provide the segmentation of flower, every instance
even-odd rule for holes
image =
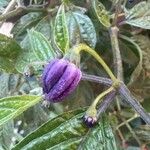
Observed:
[[[61,101],[73,91],[77,86],[81,78],[82,73],[81,72],[79,68],[74,64],[64,59],[54,59],[46,66],[43,72],[42,78],[43,88],[43,92],[45,96],[45,99],[50,102],[59,102]]]

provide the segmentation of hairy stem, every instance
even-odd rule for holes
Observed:
[[[119,79],[121,81],[125,80],[123,78],[123,73],[122,60],[119,47],[118,37],[118,33],[119,29],[115,26],[113,27],[111,27],[109,33],[110,33],[111,43],[113,55],[114,67],[115,73],[117,77],[117,79]],[[116,101],[119,112],[121,109],[119,99],[120,98],[116,97]]]
[[[100,83],[98,84],[103,84],[107,86],[111,86],[112,84],[112,80],[107,78],[97,76],[93,75],[85,74],[83,72],[82,76],[82,80],[87,80],[93,82]]]
[[[86,115],[94,117],[98,117],[100,115],[96,115],[98,114],[98,111],[96,109],[97,105],[103,98],[104,97],[108,94],[112,92],[113,91],[115,91],[114,87],[112,86],[106,90],[98,95],[91,105],[86,112]],[[103,109],[104,111],[105,107],[105,105]]]
[[[118,90],[119,93],[126,101],[127,102],[134,108],[137,113],[139,113],[140,117],[149,125],[150,125],[150,116],[144,109],[136,99],[135,99],[126,86],[126,84],[125,86],[123,82],[120,86],[120,88]]]
[[[0,21],[6,20],[17,16],[20,15],[24,15],[29,12],[46,12],[47,10],[43,8],[37,8],[31,7],[27,7],[21,6],[23,7],[19,7],[14,10],[4,14],[0,15]]]
[[[116,91],[111,91],[113,92],[110,92],[102,102],[99,107],[98,111],[97,112],[97,118],[99,118],[102,113],[106,111],[106,110],[114,99],[115,95],[116,95]]]
[[[116,27],[111,27],[109,33],[110,33],[111,43],[113,55],[114,67],[116,75],[119,80],[123,81],[123,73],[122,60],[119,48],[118,35],[118,31],[119,31],[117,27],[115,26]]]
[[[16,3],[17,0],[11,0],[7,7],[5,9],[3,13],[4,14],[8,13],[10,11],[15,7]]]
[[[126,102],[130,104],[132,108],[136,111],[145,122],[150,125],[150,116],[139,103],[136,99],[130,92],[129,90],[124,83],[121,83],[119,88],[118,89],[119,94],[124,98]],[[110,79],[104,78],[105,81],[103,82],[102,80],[103,78],[91,75],[85,75],[84,73],[83,78],[85,80],[87,80],[93,82],[100,83],[100,84],[102,83],[108,86],[108,85],[113,83],[112,82]],[[107,107],[105,107],[106,110],[109,106],[108,104]],[[103,102],[104,104],[105,99]],[[102,106],[101,104],[100,108]]]
[[[114,90],[114,87],[112,86],[105,91],[98,95],[94,101],[91,106],[96,108],[96,106],[101,99],[108,94]]]

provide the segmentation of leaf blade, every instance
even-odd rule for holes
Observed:
[[[68,50],[69,46],[69,35],[67,27],[66,18],[65,10],[65,6],[62,4],[59,8],[59,9],[56,16],[55,20],[54,35],[54,39],[57,46],[60,50],[61,51],[64,53]]]
[[[45,149],[53,150],[51,149],[77,149],[80,143],[84,138],[89,129],[83,124],[82,117],[84,113],[85,110],[81,109],[78,109],[78,110],[67,112],[49,121],[33,132],[29,135],[23,140],[13,148],[13,150],[30,149],[34,150],[36,149],[40,150]],[[95,128],[92,129],[95,130]],[[105,146],[107,145],[106,143]]]
[[[55,57],[55,55],[53,49],[50,44],[49,42],[43,34],[39,32],[33,30],[29,30],[31,31],[28,31],[29,40],[31,47],[31,49],[34,53],[37,58],[41,61],[47,61]]]
[[[29,95],[31,96],[27,95],[29,96],[17,96],[7,97],[0,99],[0,126],[7,122],[9,120],[14,118],[23,112],[30,107],[34,105],[40,101],[41,99],[41,97],[37,96]]]
[[[137,50],[139,57],[139,61],[135,69],[134,70],[131,75],[130,80],[128,84],[129,85],[130,85],[135,81],[136,81],[139,76],[141,72],[143,67],[142,68],[143,60],[143,56],[141,48],[137,45],[139,44],[137,44],[131,39],[126,36],[121,35],[120,37],[133,45],[134,45],[134,46]]]
[[[110,16],[109,16],[107,11],[102,3],[97,0],[93,0],[92,3],[92,5],[96,14],[97,17],[101,24],[108,28],[111,26],[110,21]]]
[[[15,70],[14,66],[16,62],[16,59],[20,54],[22,50],[21,48],[14,39],[8,37],[2,34],[0,34],[0,70],[1,70],[12,73],[17,73],[16,68]]]
[[[126,17],[125,23],[138,27],[146,29],[150,29],[150,8],[149,10],[150,6],[150,3],[148,2],[142,1],[144,2],[141,2],[136,5],[131,9],[129,10],[125,10],[125,19]]]
[[[95,47],[97,41],[96,32],[93,24],[90,18],[86,15],[79,11],[75,11],[69,14],[68,12],[67,17],[68,27],[70,35],[70,42],[74,41],[73,42],[72,44],[71,42],[71,45],[76,44],[80,42],[84,42],[88,44],[90,46],[94,48],[95,48]],[[74,20],[74,24],[73,22]]]
[[[111,129],[109,123],[104,116],[103,118],[102,116],[101,124],[100,121],[96,127],[91,129],[86,135],[84,139],[80,145],[78,149],[79,150],[86,150],[95,148],[93,149],[97,150],[105,150],[103,149],[112,150],[117,150],[116,144],[115,143],[115,139]]]

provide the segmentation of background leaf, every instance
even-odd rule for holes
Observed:
[[[41,70],[42,68],[40,64],[38,65],[33,63],[35,62],[35,63],[43,61],[45,62],[49,61],[54,58],[54,54],[55,56],[53,49],[50,44],[49,42],[43,34],[39,32],[35,31],[28,31],[30,32],[29,35],[27,35],[21,43],[21,46],[24,50],[18,58],[17,61],[16,68],[20,73],[24,73],[25,72],[29,69],[29,66],[31,63],[35,70]],[[30,39],[29,37],[30,35]]]
[[[150,29],[150,4],[149,2],[144,2],[146,1],[139,3],[133,7],[133,8],[128,11],[125,11],[125,16],[126,18],[125,23],[138,27],[146,29]]]
[[[20,40],[21,40],[21,38],[25,36],[27,32],[27,28],[28,30],[31,29],[33,27],[43,18],[42,13],[36,12],[33,12],[29,13],[21,17],[17,22],[13,28],[13,30],[11,31],[15,39]]]
[[[77,149],[81,141],[87,142],[89,145],[90,140],[93,142],[93,148],[100,147],[98,148],[102,147],[107,150],[107,147],[111,147],[114,150],[116,149],[115,141],[113,136],[112,131],[106,119],[105,119],[94,128],[92,130],[87,128],[83,123],[82,117],[84,113],[83,114],[84,110],[79,109],[81,110],[77,110],[70,112],[65,113],[49,121],[43,125],[38,129],[29,135],[13,148],[13,150],[29,149],[36,150],[34,149],[42,150],[47,149],[52,150],[52,149],[56,150],[63,149]],[[93,139],[89,138],[89,134],[86,133],[92,132],[90,133],[93,137]]]
[[[2,34],[0,34],[0,70],[4,70],[4,71],[12,73],[16,73],[17,72],[15,68],[14,69],[15,62],[16,64],[16,59],[22,51],[21,47],[19,46],[15,40],[6,36]]]
[[[7,122],[8,120],[12,119],[20,114],[30,107],[34,105],[40,101],[41,99],[42,98],[38,96],[26,95],[25,96],[21,96],[7,97],[0,99],[0,126]]]
[[[105,7],[102,3],[97,0],[92,0],[92,5],[96,14],[96,15],[100,22],[101,23],[106,27],[110,27],[111,26],[110,21],[110,17],[106,9],[105,8]]]
[[[124,40],[125,40],[129,43],[127,44],[130,44],[134,46],[134,49],[136,49],[136,53],[138,53],[139,57],[139,61],[136,67],[132,73],[131,77],[130,78],[130,82],[127,84],[130,85],[135,81],[136,81],[136,80],[139,76],[142,70],[142,63],[143,57],[141,48],[130,38],[129,38],[126,36],[121,35],[120,37]]]
[[[75,11],[73,12],[68,12],[67,15],[67,21],[69,33],[70,42],[72,42],[71,45],[84,42],[90,46],[94,48],[96,44],[97,40],[96,36],[96,32],[93,24],[90,18],[86,15],[79,11]]]
[[[54,37],[56,44],[60,50],[64,53],[67,49],[68,51],[69,45],[69,36],[67,27],[66,18],[65,11],[65,7],[63,4],[60,6],[55,19],[54,32]]]
[[[66,19],[68,28],[69,38],[70,47],[71,47],[76,44],[81,40],[81,35],[79,26],[78,22],[77,22],[75,17],[73,13],[73,12],[70,11],[66,13]]]
[[[135,132],[137,135],[141,140],[142,141],[146,142],[144,143],[149,143],[150,135],[150,127],[147,125],[144,125],[140,126],[140,127],[135,129]]]
[[[31,45],[31,49],[34,53],[37,58],[41,61],[48,61],[54,58],[55,56],[53,49],[50,44],[49,42],[43,34],[39,32],[33,30],[29,30],[31,31],[28,31],[28,35],[30,44]]]
[[[10,1],[11,0],[1,0],[0,3],[0,11],[3,11],[5,6],[7,6]]]
[[[48,17],[50,16],[46,16],[38,22],[34,29],[36,30],[34,31],[37,31],[41,33],[49,40],[51,40],[52,35],[51,30],[50,24],[52,20],[53,19]]]
[[[1,145],[0,143],[0,149],[2,150],[6,150],[11,149],[12,145],[12,138],[15,136],[14,131],[14,124],[13,120],[8,121],[5,125],[6,126],[1,126],[0,129],[0,141]]]

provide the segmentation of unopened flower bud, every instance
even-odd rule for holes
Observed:
[[[85,115],[83,119],[84,119],[84,123],[90,128],[94,126],[96,124],[97,120],[97,118],[92,116],[89,116]]]
[[[43,72],[42,78],[43,88],[43,92],[45,96],[45,99],[50,102],[57,102],[61,101],[73,91],[77,86],[81,78],[81,72],[79,68],[75,65],[67,60],[63,59],[54,59],[46,66]]]

